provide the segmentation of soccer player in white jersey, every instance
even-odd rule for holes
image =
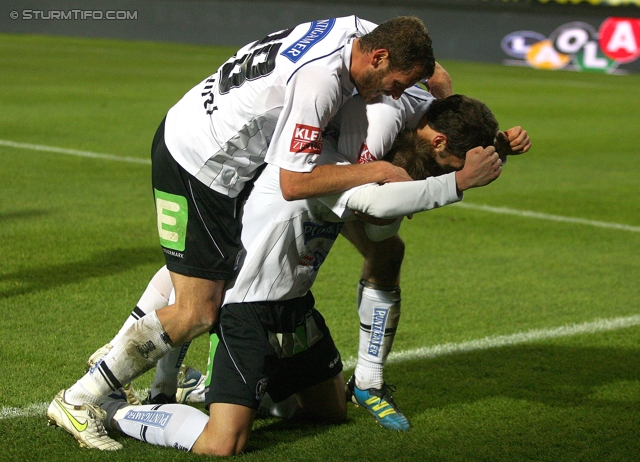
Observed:
[[[465,167],[458,172],[420,181],[366,186],[340,195],[290,202],[285,201],[280,190],[280,168],[269,164],[258,179],[246,205],[243,220],[242,240],[247,251],[246,258],[233,285],[227,292],[216,331],[220,341],[216,350],[211,382],[206,398],[210,413],[209,417],[197,409],[177,404],[158,404],[135,406],[114,402],[102,404],[107,413],[107,425],[137,439],[153,444],[211,455],[232,455],[243,451],[249,437],[256,410],[265,391],[277,402],[295,393],[299,403],[298,414],[303,417],[336,423],[346,420],[346,404],[341,359],[322,317],[315,309],[310,289],[320,268],[339,233],[342,221],[355,218],[351,210],[359,210],[380,218],[409,214],[456,202],[462,198],[461,190],[488,184],[500,175],[501,163],[493,147],[479,147],[468,153]],[[425,157],[417,171],[424,178],[431,160]],[[448,155],[444,154],[435,161],[448,166]],[[392,152],[397,160],[402,153]],[[494,141],[491,135],[485,145]]]
[[[48,408],[47,419],[74,435],[81,445],[107,450],[119,449],[120,445],[103,434],[94,416],[99,410],[96,406],[103,398],[146,371],[175,345],[180,345],[209,330],[215,323],[224,292],[225,282],[233,277],[241,251],[239,215],[243,187],[265,160],[280,168],[282,195],[290,200],[338,192],[362,184],[410,180],[404,171],[387,163],[342,166],[328,165],[315,167],[322,152],[321,133],[345,101],[358,92],[367,102],[382,93],[399,99],[404,89],[433,74],[435,65],[430,37],[422,21],[414,17],[397,17],[378,26],[353,16],[304,23],[291,29],[276,32],[243,47],[213,74],[191,90],[170,110],[158,130],[152,144],[152,181],[155,197],[159,237],[176,295],[175,303],[141,318],[128,329],[100,362],[70,388],[59,393]]]
[[[340,125],[340,133],[348,135],[339,137],[338,150],[346,155],[346,161],[352,163],[364,163],[379,159],[388,151],[397,134],[404,129],[416,130],[416,135],[428,143],[429,149],[451,153],[445,166],[432,162],[429,168],[430,174],[437,175],[460,168],[464,161],[464,155],[470,146],[482,144],[493,129],[486,121],[492,117],[487,107],[458,94],[434,102],[433,96],[417,87],[407,90],[399,100],[381,97],[373,104],[365,104],[356,97],[343,107],[335,121]],[[398,409],[390,393],[394,388],[383,380],[383,368],[392,347],[400,316],[401,301],[400,292],[400,270],[404,253],[404,244],[397,234],[381,242],[374,242],[366,236],[362,223],[350,222],[343,227],[342,234],[351,241],[365,258],[360,281],[357,290],[357,301],[360,320],[360,333],[358,359],[354,373],[347,385],[347,396],[356,404],[368,410],[383,427],[394,430],[409,430],[410,423]],[[528,134],[517,125],[500,135],[498,145],[501,157],[505,160],[507,154],[520,154],[528,151],[531,146]],[[399,228],[401,219],[394,224]],[[436,154],[429,156],[435,160]]]

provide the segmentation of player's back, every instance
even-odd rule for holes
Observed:
[[[215,190],[233,197],[241,190],[243,184],[263,161],[272,142],[274,151],[295,151],[291,134],[300,126],[318,126],[317,119],[326,124],[346,99],[352,95],[354,87],[349,78],[351,40],[373,29],[375,25],[351,16],[316,21],[273,33],[262,39],[245,46],[220,67],[217,72],[193,88],[167,114],[165,137],[169,150],[182,167]],[[316,110],[318,114],[305,114]],[[308,133],[298,128],[298,133]]]
[[[359,164],[381,159],[390,150],[397,135],[405,129],[414,129],[435,98],[427,91],[417,85],[407,89],[398,100],[382,94],[367,105],[358,95],[347,101],[331,124],[332,134],[337,140],[337,149],[348,163]],[[329,163],[323,158],[321,163]]]
[[[326,206],[315,200],[286,201],[282,196],[279,185],[279,168],[268,164],[256,182],[251,194],[244,207],[242,241],[246,251],[246,257],[232,288],[227,291],[225,303],[284,300],[302,296],[310,289],[321,266],[340,232],[341,223],[326,220],[327,216],[334,216]]]

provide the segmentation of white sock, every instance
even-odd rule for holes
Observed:
[[[80,405],[86,402],[93,404],[99,404],[108,395],[136,378],[154,366],[158,359],[171,350],[170,341],[157,316],[156,311],[146,315],[131,325],[105,357],[100,361],[65,393],[65,399],[69,404]]]
[[[174,448],[184,451],[190,451],[196,441],[203,431],[209,419],[207,415],[194,407],[178,404],[167,404],[163,405],[153,405],[127,406],[121,407],[111,416],[107,408],[110,427],[116,426],[122,433],[139,440],[155,445]]]
[[[168,397],[175,395],[177,391],[178,373],[191,342],[188,342],[173,349],[160,359],[157,363],[153,382],[151,386],[151,391],[150,396],[154,397],[161,393],[165,394]]]
[[[399,287],[391,288],[378,286],[361,280],[358,287],[358,308],[360,320],[360,327],[358,359],[354,373],[356,386],[361,389],[375,388],[380,389],[384,383],[383,376],[383,368],[393,343],[400,316],[401,300]]]
[[[173,286],[168,269],[164,265],[153,277],[132,312],[125,322],[116,336],[111,340],[110,344],[113,345],[117,342],[130,326],[142,317],[149,313],[164,307],[168,306],[170,294],[173,289]]]

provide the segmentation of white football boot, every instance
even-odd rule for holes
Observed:
[[[78,406],[67,403],[64,399],[64,394],[65,390],[61,390],[56,396],[49,406],[47,413],[47,417],[49,424],[61,427],[75,437],[81,447],[112,451],[121,449],[122,445],[108,436],[103,424],[106,414],[100,407],[87,404]]]

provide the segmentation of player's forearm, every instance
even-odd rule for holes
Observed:
[[[301,173],[280,169],[280,185],[283,196],[286,200],[296,200],[328,195],[342,192],[354,187],[369,183],[384,183],[410,180],[405,171],[387,162],[372,162],[367,164],[357,165],[318,165],[310,172]]]
[[[391,218],[404,216],[436,208],[462,200],[462,194],[457,191],[455,175],[452,173],[419,181],[389,184],[381,186],[372,185],[360,189],[352,194],[347,202],[349,208],[377,218]]]
[[[435,97],[439,99],[443,99],[453,94],[453,89],[452,80],[450,76],[444,68],[440,64],[436,63],[434,74],[427,80],[427,87],[430,93]]]

